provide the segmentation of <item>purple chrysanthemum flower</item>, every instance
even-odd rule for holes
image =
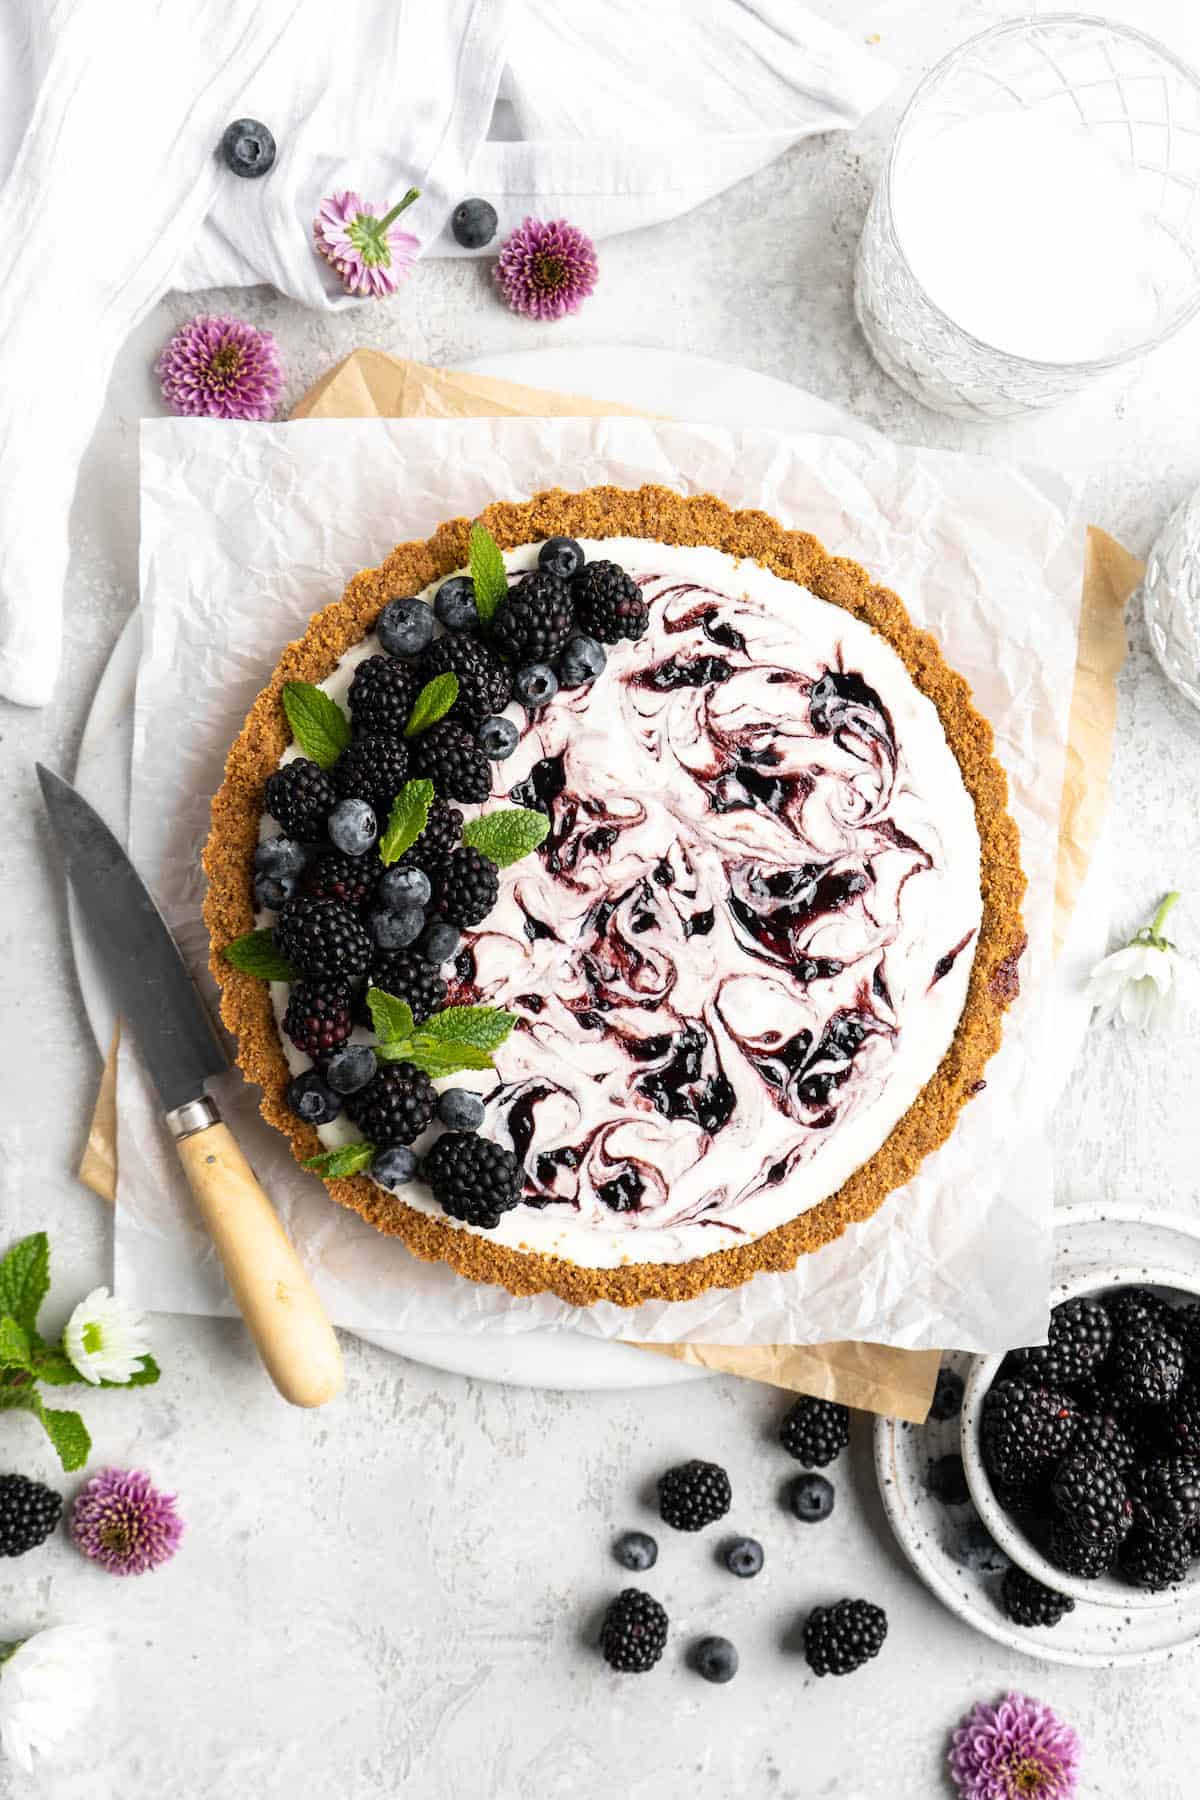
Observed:
[[[594,245],[585,234],[564,220],[547,222],[527,217],[502,245],[494,274],[511,309],[537,319],[557,319],[577,310],[584,299],[593,292],[599,270]]]
[[[384,297],[392,294],[412,270],[420,251],[420,241],[410,233],[393,228],[395,219],[419,197],[419,190],[411,188],[400,202],[382,216],[377,216],[373,206],[351,190],[335,193],[321,202],[313,227],[316,250],[335,270],[347,291],[370,297]]]
[[[1071,1800],[1075,1797],[1080,1747],[1076,1733],[1042,1703],[1019,1693],[1009,1693],[998,1706],[977,1705],[954,1733],[949,1759],[951,1773],[963,1800]]]
[[[85,1485],[74,1504],[70,1531],[80,1551],[116,1575],[141,1574],[169,1562],[179,1545],[184,1527],[176,1509],[176,1497],[159,1492],[142,1471],[108,1468],[97,1473]]]
[[[285,381],[274,336],[230,315],[199,315],[180,328],[162,350],[157,366],[164,401],[175,415],[250,420],[270,420],[274,415]]]

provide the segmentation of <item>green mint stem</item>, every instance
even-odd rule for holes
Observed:
[[[377,228],[381,233],[386,231],[399,215],[420,197],[420,191],[414,187],[409,189],[400,202],[395,205],[391,210],[377,221]]]
[[[1149,932],[1152,940],[1156,940],[1161,936],[1166,920],[1170,913],[1181,897],[1181,893],[1176,890],[1169,891],[1161,902],[1150,925]]]

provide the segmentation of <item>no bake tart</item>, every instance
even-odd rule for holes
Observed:
[[[262,1111],[328,1179],[331,1196],[424,1257],[521,1294],[549,1289],[574,1304],[685,1298],[793,1264],[873,1213],[949,1135],[997,1046],[1023,948],[1019,846],[988,724],[934,642],[864,570],[762,514],[650,487],[549,493],[451,522],[364,572],[287,648],[231,750],[205,854],[212,963],[244,1073],[263,1088]]]

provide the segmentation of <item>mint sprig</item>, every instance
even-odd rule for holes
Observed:
[[[447,670],[426,683],[417,696],[404,729],[404,738],[410,738],[420,734],[446,715],[454,705],[459,696],[459,683],[457,675]]]
[[[379,1042],[375,1053],[381,1062],[408,1061],[433,1078],[471,1069],[484,1070],[494,1067],[491,1053],[507,1039],[517,1016],[499,1009],[483,1006],[462,1006],[443,1009],[416,1026],[408,1004],[373,987],[368,994],[368,1004]]]
[[[351,741],[351,727],[345,713],[324,690],[308,682],[292,681],[285,684],[282,694],[282,703],[296,743],[304,755],[324,768],[331,767]]]
[[[468,822],[463,831],[463,844],[479,850],[500,867],[506,867],[528,855],[544,841],[549,831],[550,821],[547,815],[535,809],[515,807],[484,814]]]
[[[346,1178],[360,1172],[368,1167],[376,1154],[375,1146],[367,1141],[338,1147],[305,1160],[304,1166],[314,1170],[324,1179]]]
[[[500,550],[488,529],[477,521],[471,526],[469,549],[469,570],[474,585],[476,606],[481,621],[487,624],[508,594],[507,574]]]
[[[269,928],[262,928],[248,933],[227,945],[223,953],[225,960],[241,971],[265,980],[295,982],[298,978],[295,969],[279,951],[275,944],[273,931]]]
[[[427,826],[434,795],[433,783],[427,779],[408,780],[394,799],[387,824],[380,838],[378,848],[381,861],[389,866],[400,858],[414,843]]]
[[[381,1044],[408,1038],[414,1030],[414,1020],[411,1008],[407,1002],[375,987],[369,987],[367,1001],[373,1028]]]

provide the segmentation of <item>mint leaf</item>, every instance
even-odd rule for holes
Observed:
[[[40,1412],[41,1404],[35,1385],[30,1381],[22,1385],[7,1386],[0,1382],[0,1411],[11,1410],[21,1410]]]
[[[387,825],[380,838],[378,848],[381,861],[389,866],[400,858],[415,842],[427,825],[434,794],[433,782],[426,779],[408,780],[394,799]]]
[[[0,1262],[0,1313],[12,1319],[29,1335],[35,1332],[37,1316],[49,1286],[49,1247],[47,1233],[39,1232],[28,1236],[14,1245]]]
[[[468,822],[463,831],[463,843],[479,850],[500,867],[509,866],[533,851],[545,840],[550,828],[550,821],[546,814],[535,809],[516,807],[484,814]]]
[[[297,973],[277,949],[272,928],[262,928],[250,932],[227,945],[223,953],[226,960],[241,971],[263,979],[293,982],[297,980]]]
[[[363,1142],[336,1148],[306,1160],[304,1166],[317,1171],[325,1180],[351,1176],[367,1168],[373,1160],[376,1153],[374,1144]]]
[[[500,1009],[482,1005],[448,1007],[426,1019],[417,1036],[431,1038],[448,1046],[470,1046],[483,1051],[494,1051],[507,1039],[516,1021],[516,1015]]]
[[[469,1069],[486,1070],[494,1066],[490,1053],[473,1045],[442,1041],[427,1035],[422,1027],[411,1038],[377,1046],[376,1053],[381,1062],[407,1061],[433,1078]]]
[[[28,1370],[32,1367],[30,1340],[27,1333],[12,1316],[0,1317],[0,1368]]]
[[[475,591],[476,606],[481,621],[488,622],[508,593],[507,575],[501,552],[487,527],[477,522],[471,527],[469,553],[469,568]]]
[[[59,1457],[63,1469],[69,1472],[83,1467],[87,1460],[91,1445],[90,1435],[79,1414],[71,1410],[45,1408],[39,1401],[35,1409]]]
[[[410,1007],[405,1001],[372,986],[368,990],[367,1001],[373,1028],[381,1043],[410,1038],[414,1027],[414,1018]]]
[[[305,682],[293,681],[285,684],[282,695],[283,706],[296,743],[304,755],[324,768],[330,768],[351,741],[351,727],[346,715],[327,693],[315,685]]]
[[[435,677],[423,687],[417,697],[404,730],[404,738],[410,738],[421,733],[448,713],[457,700],[459,692],[458,677],[450,670]]]

